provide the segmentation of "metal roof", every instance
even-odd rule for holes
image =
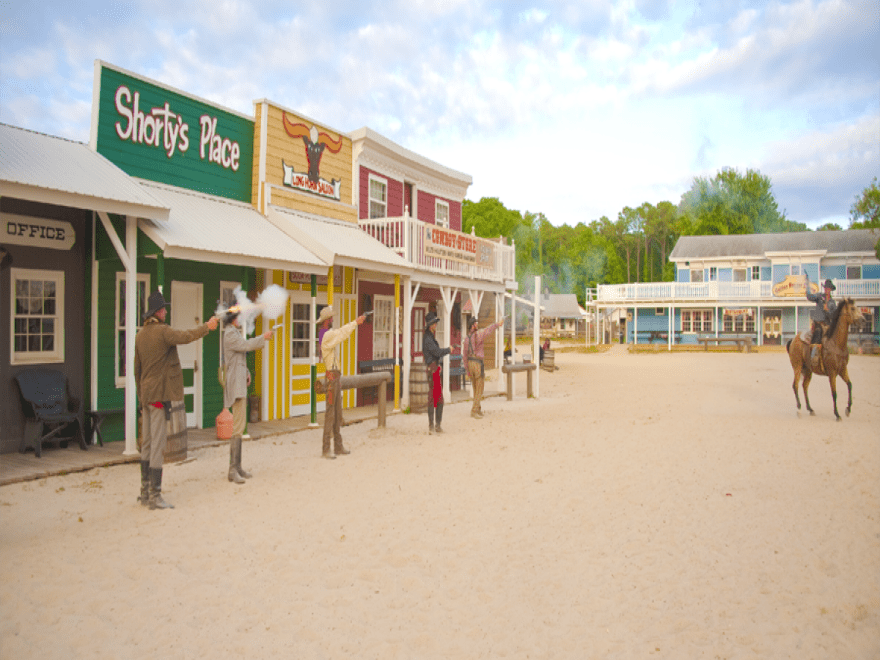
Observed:
[[[680,237],[670,255],[670,261],[696,260],[714,258],[764,258],[767,252],[803,252],[824,250],[827,254],[874,253],[876,243],[880,237],[880,231],[873,229],[860,229],[856,230],[792,232],[788,233],[706,236],[684,236]]]
[[[305,246],[329,264],[376,270],[392,273],[409,274],[412,270],[411,265],[395,252],[362,230],[356,223],[325,218],[285,208],[270,205],[268,211],[268,220],[299,243]]]
[[[140,221],[140,227],[163,251],[166,257],[308,273],[313,274],[326,274],[330,265],[272,224],[249,204],[143,180],[139,180],[144,189],[171,208],[169,222],[155,223],[148,220]]]
[[[578,305],[576,294],[542,294],[539,301],[543,309],[543,316],[549,318],[572,318],[581,319],[584,315],[584,310]],[[530,299],[531,295],[525,296]]]
[[[107,159],[84,144],[0,123],[0,195],[62,206],[141,217],[165,221],[168,217],[168,208],[144,189],[132,178]]]

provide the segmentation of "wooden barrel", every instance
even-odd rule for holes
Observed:
[[[547,370],[551,371],[555,370],[555,354],[553,350],[548,349],[544,351],[544,358],[542,363],[542,367]]]
[[[429,389],[427,365],[423,363],[412,363],[410,369],[410,409],[412,413],[420,413],[427,412]]]

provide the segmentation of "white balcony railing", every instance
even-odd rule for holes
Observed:
[[[678,302],[756,300],[780,300],[772,294],[773,283],[768,281],[724,282],[713,281],[700,283],[680,282],[663,282],[608,285],[598,285],[597,290],[597,301],[601,303],[613,303]],[[859,280],[833,280],[836,287],[834,298],[849,297],[857,299],[871,298],[880,299],[880,279]]]
[[[418,269],[435,273],[473,279],[502,282],[515,280],[515,246],[477,237],[473,235],[444,228],[443,232],[450,235],[454,242],[472,246],[476,243],[478,249],[475,258],[470,259],[468,250],[450,250],[458,258],[444,258],[431,255],[431,243],[428,239],[428,232],[436,230],[437,226],[406,216],[399,217],[359,220],[359,226],[366,232],[394,251]]]

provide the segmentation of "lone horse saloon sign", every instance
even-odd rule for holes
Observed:
[[[313,124],[310,128],[304,124],[291,122],[284,112],[282,120],[286,133],[293,138],[301,138],[304,144],[308,165],[308,172],[297,172],[292,165],[288,165],[282,159],[283,177],[283,184],[292,188],[330,198],[339,201],[341,197],[341,180],[335,180],[328,181],[320,177],[320,162],[325,149],[335,154],[342,149],[342,138],[334,140],[328,133],[320,132]]]

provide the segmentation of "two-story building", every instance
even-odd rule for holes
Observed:
[[[805,297],[806,276],[814,293],[827,278],[835,284],[835,298],[853,298],[862,310],[866,323],[852,335],[853,341],[876,341],[880,300],[880,265],[875,252],[880,229],[715,236],[684,236],[679,239],[669,258],[677,268],[675,281],[598,286],[596,305],[598,309],[623,308],[627,310],[626,338],[628,343],[695,344],[699,336],[749,336],[759,345],[783,345],[798,332],[809,330],[812,304]]]

